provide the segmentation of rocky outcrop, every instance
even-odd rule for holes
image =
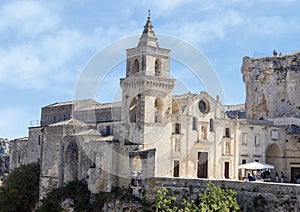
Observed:
[[[0,138],[0,154],[9,154],[9,140],[7,139]]]
[[[283,56],[259,58],[260,59],[245,57],[243,59],[242,72],[244,81],[246,88],[246,112],[247,118],[256,119],[283,117],[300,117],[300,100],[299,96],[300,92],[300,52]]]
[[[4,172],[8,171],[9,167],[9,140],[7,139],[0,138],[0,180],[4,177],[2,176],[1,176]]]
[[[138,202],[127,202],[116,200],[114,200],[108,203],[105,203],[103,208],[102,209],[103,212],[130,212],[128,211],[132,212],[136,212],[143,211],[142,208],[143,210],[142,204]]]

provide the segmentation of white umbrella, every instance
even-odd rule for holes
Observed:
[[[254,170],[263,169],[274,169],[274,166],[272,165],[259,162],[253,161],[255,162],[252,162],[244,164],[239,165],[239,167],[237,168],[242,169]]]

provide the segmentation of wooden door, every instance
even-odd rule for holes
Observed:
[[[206,152],[198,152],[198,164],[197,177],[200,178],[207,178],[208,161],[208,153]]]

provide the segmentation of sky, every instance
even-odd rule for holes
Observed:
[[[151,9],[151,20],[156,34],[172,36],[185,41],[203,53],[215,70],[222,85],[225,96],[225,104],[240,104],[245,102],[245,89],[241,73],[242,58],[246,56],[253,57],[271,56],[274,49],[278,52],[289,53],[300,51],[300,16],[299,12],[300,1],[296,0],[200,0],[159,0],[99,1],[95,0],[85,1],[74,0],[52,1],[21,1],[1,0],[0,5],[0,104],[0,137],[12,139],[27,136],[31,121],[40,120],[40,113],[41,107],[57,102],[73,100],[75,87],[84,68],[93,55],[120,39],[141,34],[148,15],[148,9]],[[125,61],[115,65],[101,85],[93,98],[102,103],[116,101],[112,97],[115,90],[119,88],[119,79],[125,76]],[[202,83],[193,82],[193,72],[183,64],[171,60],[171,75],[175,77],[178,83],[184,90],[199,93],[203,88]]]

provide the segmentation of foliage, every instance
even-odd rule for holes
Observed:
[[[236,199],[237,192],[231,189],[224,190],[210,182],[209,181],[207,188],[208,189],[201,194],[199,194],[199,207],[203,212],[210,211],[220,211],[225,212],[230,211],[234,212],[239,210],[239,206]]]
[[[171,195],[168,189],[164,188],[162,190],[158,190],[155,205],[156,211],[173,212],[195,212],[199,211],[204,212],[215,212],[213,211],[227,212],[231,211],[234,212],[240,209],[236,198],[237,192],[230,189],[224,190],[210,182],[209,181],[207,188],[203,193],[199,194],[198,198],[195,202],[194,200],[188,201],[185,199],[180,203],[182,204],[176,203],[176,198]]]
[[[89,191],[85,182],[79,181],[72,181],[63,186],[63,187],[52,190],[47,196],[47,197],[42,200],[41,201],[41,206],[36,210],[42,212],[55,211],[59,212],[62,211],[60,204],[62,202],[66,199],[71,199],[74,203],[73,208],[74,206],[75,211],[88,211],[89,205],[90,192]]]
[[[157,193],[156,201],[155,203],[156,211],[168,212],[177,211],[178,209],[177,205],[176,207],[175,204],[176,198],[171,196],[169,190],[165,188],[161,189],[163,190],[158,190]]]
[[[95,194],[94,193],[91,197],[90,206],[90,210],[96,211],[100,211],[103,207],[105,203],[111,202],[112,200],[127,201],[133,201],[137,199],[132,195],[132,191],[128,188],[129,189],[116,187],[111,189],[113,190],[110,192],[102,192]]]
[[[39,171],[40,169],[38,163],[32,163],[34,164],[25,165],[15,169],[7,176],[3,183],[3,187],[0,188],[0,212],[19,211],[32,211],[37,203],[39,195]]]
[[[129,202],[137,201],[137,199],[132,195],[132,191],[130,189],[120,188],[113,188],[111,192],[102,192],[95,194],[91,194],[88,188],[86,183],[81,181],[73,181],[66,184],[62,187],[55,189],[49,193],[42,201],[41,199],[41,206],[35,211],[40,212],[56,211],[58,212],[63,211],[61,204],[64,200],[69,199],[74,204],[70,206],[73,207],[75,211],[87,211],[91,212],[96,211],[102,211],[104,204],[115,200]],[[140,200],[138,201],[143,201],[143,205],[150,205],[144,200]],[[147,208],[144,209],[147,211]]]

